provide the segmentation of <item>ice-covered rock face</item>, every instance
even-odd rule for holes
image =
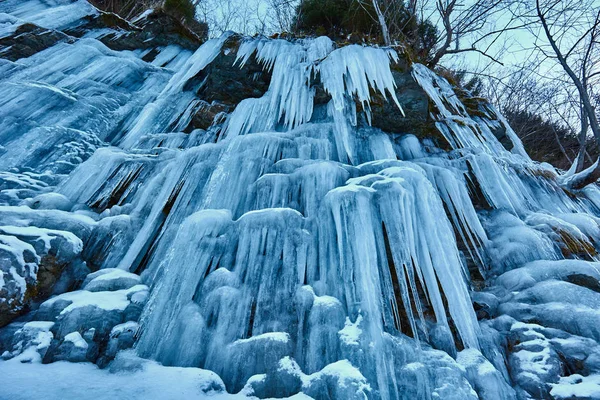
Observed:
[[[191,51],[189,41],[168,43],[168,36],[140,41],[151,11],[130,22],[115,22],[83,0],[7,1],[0,5],[0,91],[0,324],[9,324],[0,331],[1,367],[19,362],[88,361],[149,379],[157,374],[205,377],[197,395],[218,392],[222,395],[327,399],[488,399],[592,397],[600,375],[600,273],[596,261],[600,243],[600,192],[595,184],[578,193],[566,193],[557,182],[555,169],[531,161],[513,131],[488,103],[468,101],[445,80],[420,64],[410,65],[396,50],[353,45],[340,47],[326,37],[296,40],[243,38],[230,32]],[[24,49],[23,34],[33,44]]]

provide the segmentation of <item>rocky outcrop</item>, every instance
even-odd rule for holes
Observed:
[[[118,351],[131,347],[138,329],[137,321],[148,296],[148,288],[140,283],[139,276],[114,269],[104,269],[88,275],[83,284],[83,289],[56,296],[42,303],[36,313],[36,322],[25,323],[4,346],[4,359],[38,357],[45,362],[61,361],[80,362],[89,361],[104,366],[114,358]]]
[[[252,56],[243,66],[236,62],[237,54],[242,37],[238,35],[232,35],[225,43],[222,50],[208,67],[201,71],[197,79],[204,82],[197,95],[208,103],[217,102],[227,106],[234,106],[246,98],[258,98],[264,95],[270,84],[271,73]]]
[[[39,52],[55,45],[60,42],[72,43],[74,39],[59,31],[43,28],[31,23],[24,23],[16,28],[13,34],[0,38],[0,57],[13,61],[28,57]]]
[[[138,17],[130,21],[124,19],[116,14],[107,12],[101,12],[96,15],[87,17],[84,24],[65,31],[69,35],[79,37],[92,30],[108,28],[108,31],[102,34],[99,40],[113,50],[155,49],[162,46],[176,45],[189,50],[195,50],[207,39],[208,31],[207,26],[197,22],[194,31],[180,20],[160,8],[147,10]],[[152,51],[146,55],[146,60],[152,60]]]
[[[0,269],[2,285],[0,289],[0,326],[4,326],[18,316],[28,311],[38,302],[50,296],[58,284],[63,291],[71,290],[81,282],[81,273],[86,270],[80,257],[82,249],[82,241],[70,232],[48,229],[30,227],[10,226],[1,226],[0,231]]]

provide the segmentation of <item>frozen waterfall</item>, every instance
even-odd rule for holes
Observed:
[[[0,235],[0,313],[7,316],[0,319],[0,376],[18,364],[9,376],[56,371],[119,383],[124,370],[156,390],[163,375],[167,386],[181,384],[187,398],[217,395],[223,398],[404,399],[479,399],[569,398],[582,381],[600,386],[600,274],[597,263],[600,246],[600,192],[595,184],[575,194],[562,189],[552,166],[533,162],[504,118],[490,104],[467,105],[450,83],[421,64],[409,64],[398,49],[336,44],[326,37],[297,39],[250,38],[228,33],[195,49],[130,39],[146,29],[142,22],[157,11],[142,14],[134,31],[101,23],[104,14],[83,0],[6,0],[0,4]],[[23,58],[12,52],[26,23],[57,35],[57,42]],[[420,112],[423,128],[383,129],[382,118],[409,120]],[[0,398],[16,398],[17,389],[1,385]],[[142,48],[114,49],[117,40],[129,40]],[[97,370],[85,363],[93,362],[108,370]],[[80,367],[54,361],[80,362]]]

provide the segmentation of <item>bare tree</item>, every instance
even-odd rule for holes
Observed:
[[[593,83],[600,81],[600,8],[595,0],[584,1],[578,0],[555,0],[542,4],[539,0],[535,0],[535,16],[539,22],[545,41],[541,43],[536,43],[536,47],[544,57],[553,60],[559,65],[577,94],[580,118],[580,128],[579,137],[580,149],[572,167],[567,174],[568,178],[565,182],[570,188],[577,189],[595,181],[600,178],[600,159],[591,167],[583,171],[583,158],[585,154],[586,138],[589,128],[596,139],[597,144],[600,148],[600,125],[594,103]]]
[[[390,47],[391,43],[391,39],[387,23],[384,15],[379,5],[379,0],[372,0],[372,4],[376,14],[381,30],[385,45]]]
[[[490,50],[503,34],[509,31],[523,28],[523,24],[516,23],[516,19],[510,19],[500,26],[496,26],[496,20],[500,21],[502,16],[513,6],[513,2],[506,0],[476,0],[467,5],[457,0],[435,0],[435,11],[437,15],[438,23],[443,29],[438,41],[437,50],[429,63],[430,69],[438,64],[443,56],[467,52],[476,52],[503,66],[503,64],[497,57],[491,54]]]
[[[268,0],[268,5],[270,9],[269,13],[272,19],[271,24],[275,30],[280,32],[291,31],[294,23],[296,10],[300,0]]]
[[[300,0],[194,0],[196,5],[199,18],[209,24],[211,36],[217,36],[226,31],[230,30],[249,35],[290,31],[296,18],[296,10]]]

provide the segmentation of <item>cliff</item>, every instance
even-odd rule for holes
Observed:
[[[435,399],[597,398],[600,368],[600,274],[597,261],[600,244],[600,192],[595,184],[576,192],[563,190],[551,165],[533,162],[504,118],[485,100],[476,98],[403,55],[401,49],[336,44],[326,37],[274,39],[227,34],[204,42],[166,14],[151,10],[130,21],[98,10],[84,0],[6,1],[0,3],[0,306],[0,374],[11,382],[0,387],[1,398],[144,398],[194,398]]]

